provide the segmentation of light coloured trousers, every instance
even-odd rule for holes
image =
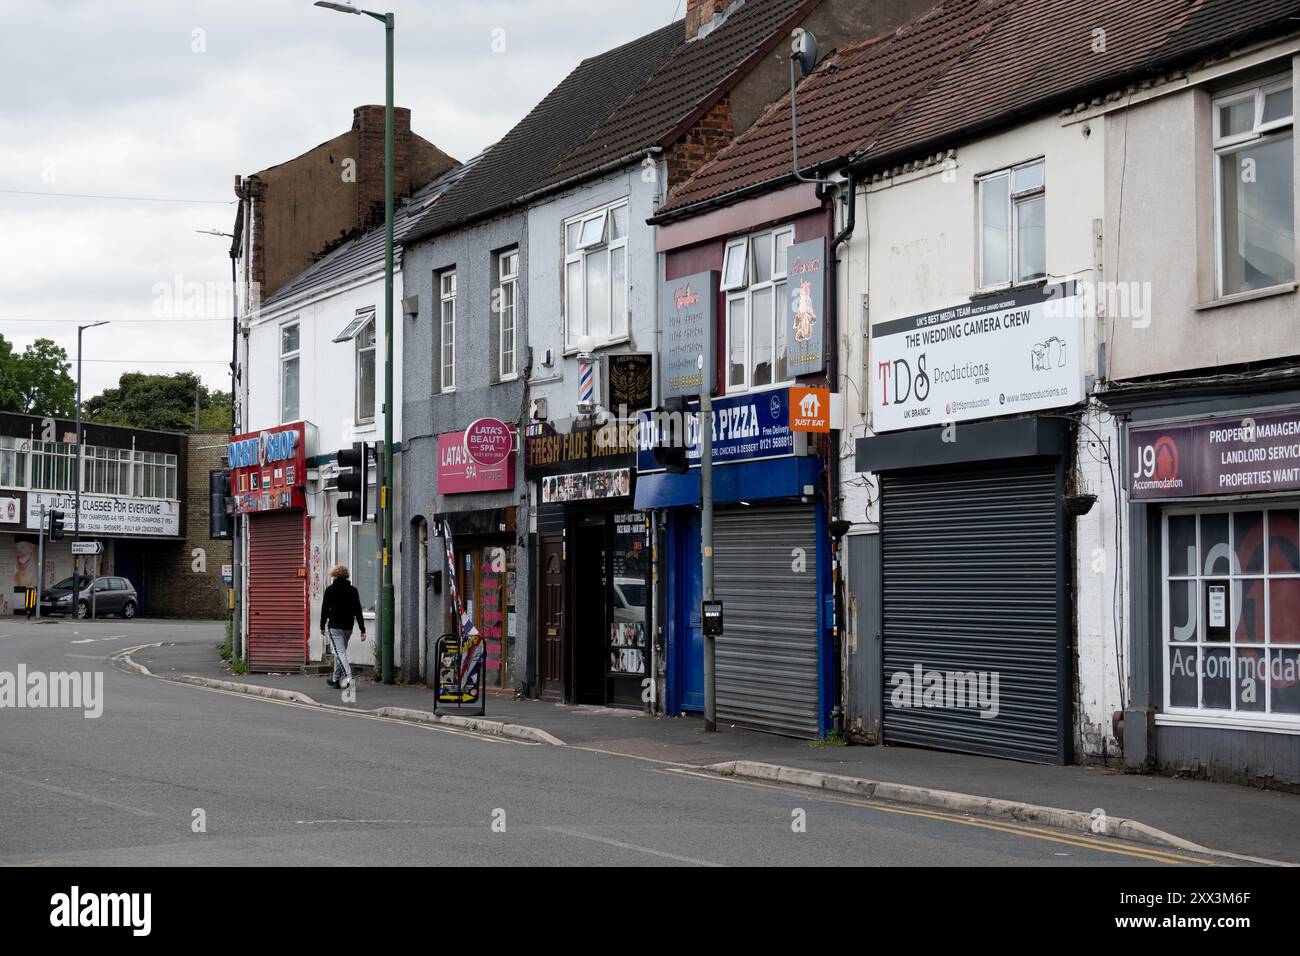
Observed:
[[[345,675],[348,681],[352,681],[352,673],[347,654],[347,645],[351,632],[329,627],[328,632],[334,652],[334,666],[332,678],[335,682],[340,682],[340,674]]]

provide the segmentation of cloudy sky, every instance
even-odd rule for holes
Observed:
[[[76,324],[107,318],[113,324],[84,333],[84,395],[114,386],[121,372],[195,370],[211,388],[229,389],[228,240],[196,233],[204,228],[230,231],[235,213],[232,180],[292,157],[350,128],[354,105],[383,102],[383,26],[372,20],[315,9],[310,0],[26,0],[5,15],[0,62],[0,334],[20,348],[39,337],[53,338],[75,356]],[[579,61],[680,18],[685,0],[392,0],[369,7],[396,13],[396,103],[411,108],[414,130],[461,160],[500,137]],[[167,294],[179,284],[202,283],[210,293],[172,305]]]

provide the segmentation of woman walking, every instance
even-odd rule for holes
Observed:
[[[324,592],[320,616],[320,626],[322,635],[328,634],[334,653],[334,666],[332,675],[327,681],[328,686],[347,688],[352,684],[352,674],[347,655],[347,646],[354,624],[359,626],[362,642],[366,639],[364,619],[358,590],[349,582],[349,569],[344,565],[336,565],[330,572],[331,582]]]

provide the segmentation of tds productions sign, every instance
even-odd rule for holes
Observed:
[[[1128,442],[1130,495],[1134,500],[1300,490],[1300,409],[1287,412],[1242,418],[1216,419],[1156,427],[1130,429]]]
[[[231,483],[236,513],[247,514],[305,508],[306,465],[307,447],[305,423],[301,422],[235,437],[228,445],[228,465],[231,471]]]
[[[880,323],[871,332],[870,390],[873,431],[881,432],[1069,406],[1084,399],[1082,299],[1076,283],[1068,282],[965,304],[948,309]]]

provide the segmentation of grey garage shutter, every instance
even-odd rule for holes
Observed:
[[[1066,762],[1064,654],[1061,572],[1065,558],[1056,463],[1025,462],[1014,465],[884,476],[882,482],[883,733],[885,741],[1048,763]],[[991,674],[998,675],[997,716],[981,718],[981,707],[963,704],[957,690],[969,690],[971,674],[985,675],[986,700],[992,693]],[[944,685],[928,704],[917,684],[916,676],[943,675]]]
[[[715,642],[717,721],[788,735],[812,738],[819,734],[817,569],[814,509],[808,505],[738,508],[715,513],[715,596],[723,602],[725,635]],[[799,553],[806,563],[801,571],[792,568]]]

